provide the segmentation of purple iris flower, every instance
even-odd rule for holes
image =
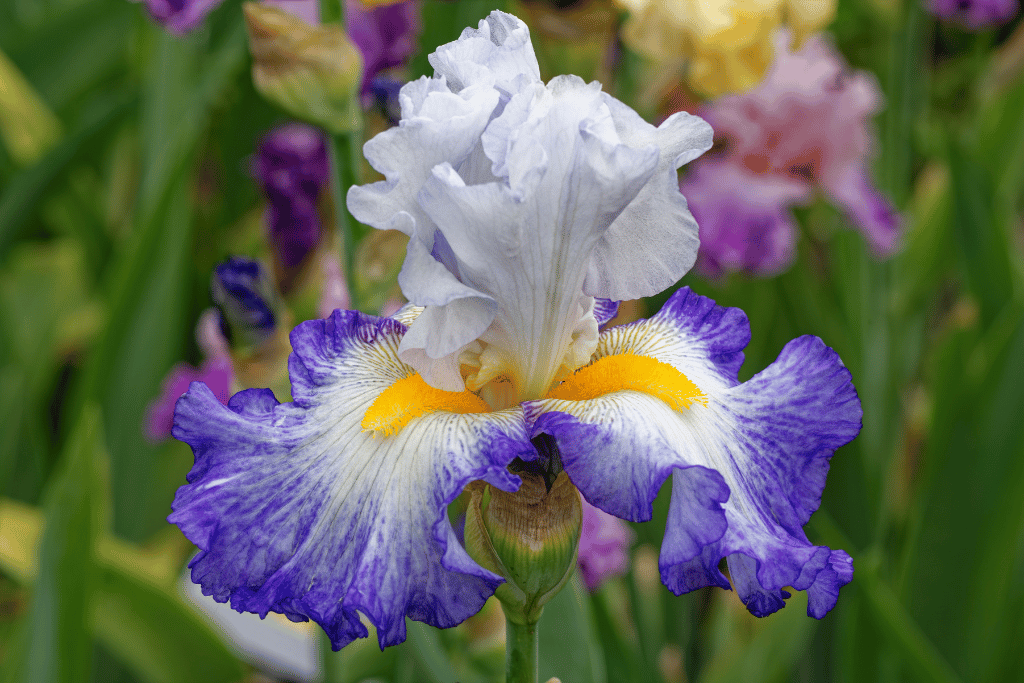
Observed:
[[[949,21],[956,21],[963,24],[973,30],[977,30],[1006,22],[1016,15],[1019,7],[1017,0],[928,0],[928,7],[932,14],[941,19]]]
[[[418,4],[411,0],[370,8],[357,0],[346,0],[346,20],[349,36],[362,53],[364,61],[364,74],[361,91],[365,101],[374,94],[373,81],[381,71],[403,65],[416,49],[416,37],[420,29]]]
[[[178,35],[184,34],[197,26],[214,8],[224,0],[143,0],[151,16],[171,33]]]
[[[291,123],[274,129],[260,141],[252,172],[269,200],[266,221],[275,258],[286,271],[301,265],[309,254],[317,248],[322,238],[322,224],[316,208],[329,177],[329,168],[323,132],[307,124]]]

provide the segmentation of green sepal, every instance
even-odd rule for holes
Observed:
[[[470,502],[467,510],[465,536],[467,551],[481,566],[507,579],[495,592],[509,620],[522,624],[536,623],[546,603],[565,585],[575,569],[582,518],[582,511],[579,494],[564,472],[560,473],[549,490],[542,475],[520,471],[522,484],[518,492],[508,493],[476,481],[468,487]]]
[[[250,49],[253,59],[253,82],[260,94],[295,117],[322,127],[334,135],[361,129],[362,117],[359,96],[363,67],[361,54],[340,24],[312,26],[280,9],[261,3],[248,2],[243,5],[250,39]]]

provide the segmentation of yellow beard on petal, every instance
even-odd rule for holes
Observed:
[[[462,414],[481,413],[489,412],[490,408],[485,401],[471,391],[451,392],[435,388],[427,384],[417,372],[397,381],[382,392],[373,402],[367,410],[361,423],[363,430],[380,432],[386,436],[392,436],[404,428],[409,421],[422,415],[440,411]]]
[[[608,355],[580,369],[548,393],[545,398],[577,401],[593,399],[616,391],[627,390],[643,392],[661,399],[676,411],[690,408],[694,402],[707,405],[707,396],[684,374],[672,366],[647,356],[630,354]]]

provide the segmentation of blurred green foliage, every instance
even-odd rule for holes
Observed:
[[[1024,23],[972,34],[934,21],[918,0],[897,3],[842,0],[831,31],[851,64],[878,74],[888,105],[876,121],[880,141],[875,175],[905,217],[904,248],[889,261],[878,262],[843,217],[822,203],[798,212],[803,231],[797,265],[776,278],[756,281],[736,274],[716,283],[684,278],[697,291],[748,313],[753,333],[741,379],[760,371],[794,335],[815,334],[837,349],[853,374],[866,413],[861,436],[836,454],[820,510],[807,527],[812,540],[848,550],[855,559],[856,575],[825,620],[808,619],[798,594],[787,609],[761,621],[750,616],[732,593],[706,590],[675,598],[657,580],[656,555],[667,513],[667,494],[657,499],[654,521],[638,526],[631,571],[589,595],[577,579],[552,602],[541,625],[541,673],[568,683],[614,681],[969,681],[982,683],[1024,680],[1024,229]],[[151,22],[140,5],[120,0],[11,0],[0,5],[0,52],[31,95],[16,121],[0,141],[0,401],[0,671],[5,681],[237,681],[253,677],[253,666],[180,593],[177,582],[191,549],[163,519],[192,459],[187,447],[174,441],[154,446],[142,436],[143,413],[172,363],[199,359],[191,328],[208,301],[209,270],[239,242],[238,231],[260,203],[247,167],[257,138],[283,117],[253,91],[239,2],[228,1],[185,38],[172,37]],[[410,621],[408,642],[380,653],[372,636],[334,655],[325,647],[326,681],[494,681],[502,675],[501,617],[491,605],[460,628],[440,632]],[[429,72],[425,54],[486,14],[495,2],[424,3],[422,49],[409,68],[413,75]],[[11,144],[16,135],[32,137],[28,145]],[[667,294],[644,305],[654,311]]]

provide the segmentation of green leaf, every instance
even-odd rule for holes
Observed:
[[[29,635],[25,642],[21,680],[42,683],[84,683],[89,680],[92,652],[92,644],[88,624],[88,609],[98,578],[94,554],[95,540],[104,525],[103,441],[100,410],[90,405],[85,408],[62,455],[60,468],[46,497],[44,530],[40,545],[38,568],[28,620]]]
[[[1012,295],[1012,268],[1009,260],[1010,242],[993,206],[993,189],[986,169],[978,164],[960,141],[954,138],[949,141],[948,149],[953,197],[953,213],[959,245],[963,256],[970,286],[981,307],[983,323],[989,324],[1002,309]]]
[[[458,681],[468,683],[478,683],[483,680],[478,677],[468,677],[466,672],[456,670],[443,646],[440,634],[436,629],[420,622],[407,620],[407,629],[408,645],[416,660],[416,665],[419,675],[415,680],[421,680],[433,683],[445,683],[449,681]]]
[[[984,486],[979,506],[972,516],[983,530],[966,596],[967,612],[964,672],[971,681],[1014,680],[1014,667],[1019,671],[1021,665],[1019,648],[1020,616],[1024,603],[1024,590],[1019,581],[1020,568],[1024,559],[1024,504],[1024,435],[1019,428],[1020,408],[1024,403],[1024,324],[1019,322],[1012,337],[1003,349],[988,351],[999,359],[992,363],[989,380],[984,382],[988,406],[980,420],[980,458],[976,468],[977,486]]]
[[[104,286],[110,297],[110,320],[99,343],[94,348],[76,390],[73,404],[93,398],[110,407],[106,417],[112,463],[116,532],[136,541],[161,525],[170,498],[139,495],[139,490],[152,491],[155,451],[142,437],[144,406],[157,395],[163,375],[180,356],[190,322],[184,320],[189,298],[189,254],[193,247],[193,222],[190,177],[191,165],[213,108],[242,71],[246,56],[243,24],[240,15],[210,55],[195,44],[180,40],[154,28],[158,45],[153,56],[148,87],[142,103],[143,172],[131,240],[116,258]]]
[[[156,584],[131,568],[130,558],[123,558],[117,563],[105,563],[102,579],[93,595],[92,622],[95,637],[145,683],[232,683],[242,679],[245,669],[239,661],[224,645],[208,623],[198,615],[171,589]]]
[[[539,659],[540,681],[546,681],[552,677],[557,677],[564,683],[603,683],[607,680],[604,658],[591,612],[590,598],[577,572],[565,586],[545,607],[539,623]]]
[[[39,204],[42,198],[56,182],[61,173],[90,148],[93,142],[126,116],[131,110],[134,100],[131,95],[122,93],[116,95],[104,94],[103,100],[82,117],[80,123],[37,162],[14,176],[0,194],[0,255],[4,254],[20,235],[29,217]]]
[[[816,625],[816,621],[806,615],[806,594],[798,591],[788,602],[784,609],[760,621],[743,611],[724,609],[719,617],[728,622],[727,631],[722,646],[704,669],[699,679],[703,683],[746,683],[750,681],[776,681],[791,680],[794,665],[806,650]],[[726,595],[723,599],[734,599],[733,595]],[[752,637],[745,635],[753,632]]]

